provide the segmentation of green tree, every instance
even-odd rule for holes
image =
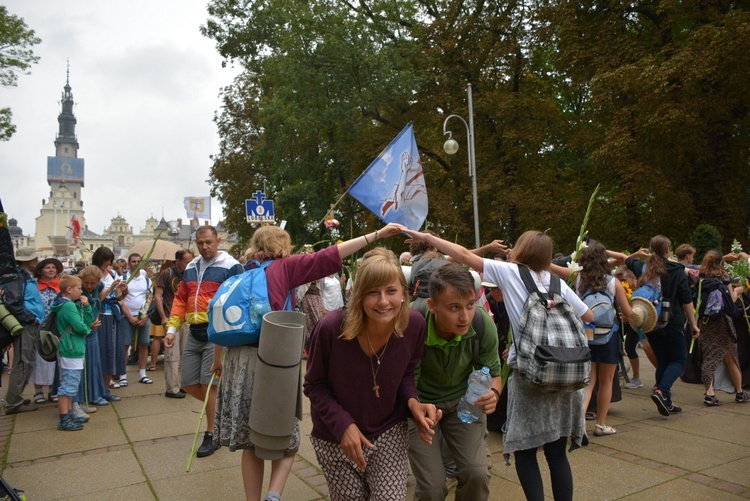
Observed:
[[[638,248],[657,232],[685,242],[699,220],[715,225],[728,238],[743,235],[750,222],[750,136],[749,21],[747,7],[739,2],[675,2],[670,0],[602,1],[525,0],[465,2],[452,0],[313,0],[213,0],[203,33],[216,41],[218,51],[231,63],[243,65],[244,73],[224,91],[224,106],[216,118],[223,144],[212,166],[212,191],[230,207],[228,227],[246,238],[253,230],[244,223],[243,200],[256,189],[266,187],[295,242],[324,240],[324,230],[314,227],[344,191],[406,123],[413,121],[430,199],[428,226],[445,237],[469,245],[473,240],[471,185],[468,175],[463,125],[456,121],[448,123],[463,150],[451,157],[442,152],[442,125],[447,115],[458,114],[467,119],[466,83],[473,85],[481,240],[503,238],[511,241],[528,228],[547,229],[564,253],[572,250],[592,189],[602,186],[589,223],[590,235],[613,248]],[[375,223],[375,217],[348,196],[335,214],[347,236]]]
[[[39,57],[34,55],[32,47],[41,42],[33,30],[29,29],[23,19],[9,13],[5,6],[0,6],[0,86],[7,87],[17,86],[18,74],[29,74],[31,65],[38,62]],[[15,133],[16,129],[12,122],[12,110],[8,107],[2,107],[0,111],[0,141],[7,141]]]

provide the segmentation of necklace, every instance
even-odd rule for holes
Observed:
[[[372,358],[373,357],[369,357],[369,360],[373,377],[373,382],[374,384],[373,389],[375,393],[376,398],[380,398],[379,391],[380,387],[377,383],[377,375],[379,371],[381,365],[381,361],[387,349],[390,338],[390,335],[379,357],[372,345],[369,337],[369,333],[367,329],[365,329],[366,337],[370,348],[377,362],[377,368],[373,365]]]

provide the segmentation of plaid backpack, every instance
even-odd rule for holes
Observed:
[[[545,392],[572,391],[586,387],[590,381],[591,354],[581,320],[572,308],[561,296],[561,282],[558,276],[551,275],[549,293],[543,293],[539,291],[527,267],[518,264],[520,276],[529,294],[522,311],[518,335],[514,337],[519,375]]]

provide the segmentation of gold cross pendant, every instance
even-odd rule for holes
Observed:
[[[375,393],[376,398],[380,398],[379,389],[380,388],[379,385],[376,384],[373,388],[373,389]]]

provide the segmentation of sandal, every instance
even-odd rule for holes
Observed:
[[[145,376],[139,379],[139,383],[147,384],[151,384],[154,382],[148,377]]]
[[[596,418],[596,413],[592,411],[587,411],[585,414],[585,420],[589,421],[597,419]]]
[[[120,378],[119,385],[121,387],[126,387],[128,386],[128,382],[127,378]]]
[[[34,402],[37,404],[41,404],[45,403],[45,398],[43,393],[41,392],[39,392],[35,394],[34,398]]]
[[[119,381],[113,380],[112,379],[109,383],[109,388],[113,389],[117,389],[120,388],[120,385]]]
[[[740,403],[744,403],[750,401],[750,394],[746,391],[740,391],[742,392],[737,392],[735,398],[735,402]]]
[[[617,430],[611,426],[605,425],[595,424],[594,436],[602,436],[613,435],[617,433]]]
[[[719,406],[722,404],[721,403],[716,396],[717,395],[704,395],[704,405],[709,406]]]
[[[50,394],[48,397],[50,402],[57,403],[58,401],[58,397],[59,396]]]
[[[156,371],[156,367],[154,366],[152,367],[147,367],[146,370],[149,371]]]

